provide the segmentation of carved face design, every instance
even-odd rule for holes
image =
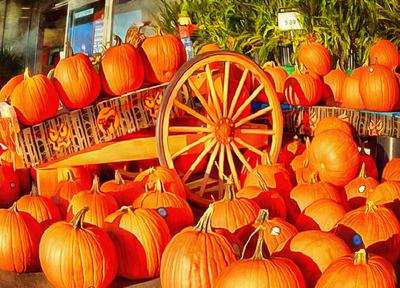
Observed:
[[[162,92],[160,91],[155,94],[147,94],[144,99],[144,109],[149,112],[150,116],[153,118],[157,118],[158,113],[162,100]]]
[[[58,152],[69,147],[71,143],[71,139],[70,138],[71,134],[71,130],[68,126],[63,123],[58,127],[60,128],[56,129],[49,129],[49,140],[48,138],[49,143],[54,151]]]
[[[97,124],[100,131],[105,135],[114,135],[116,132],[120,124],[120,119],[119,115],[115,109],[111,107],[106,107],[101,109],[97,117]]]

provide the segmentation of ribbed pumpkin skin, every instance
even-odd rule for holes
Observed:
[[[54,77],[53,82],[59,94],[60,99],[67,108],[74,109],[82,108],[90,104],[99,96],[101,88],[100,78],[96,70],[87,56],[80,53],[61,60],[57,65],[54,71]]]
[[[116,274],[118,265],[116,252],[113,242],[106,232],[95,226],[86,224],[82,227],[76,227],[71,223],[63,221],[54,224],[48,228],[41,239],[39,252],[41,265],[44,273],[49,282],[56,287],[65,288],[70,288],[93,287],[104,288],[108,287],[114,279]]]
[[[58,182],[64,181],[69,179],[68,173],[72,173],[73,177],[74,177],[75,181],[80,182],[80,186],[81,184],[83,188],[87,190],[91,188],[93,180],[91,173],[87,167],[81,166],[76,166],[78,167],[58,168],[57,171],[57,176]]]
[[[7,208],[11,206],[20,196],[20,184],[19,179],[17,174],[11,167],[7,166],[0,166],[0,208]]]
[[[333,233],[314,230],[300,232],[287,241],[281,244],[273,254],[273,256],[283,257],[291,259],[297,266],[303,268],[302,271],[308,287],[314,287],[318,279],[331,263],[337,259],[350,253],[350,250],[343,240],[334,235]]]
[[[26,125],[33,125],[43,121],[56,115],[59,105],[59,97],[56,89],[49,79],[44,75],[39,74],[31,77],[25,77],[25,79],[15,87],[11,95],[11,104],[16,110],[17,115],[20,122]]]
[[[299,46],[298,51],[298,62],[303,63],[306,68],[322,76],[328,74],[332,66],[332,62],[330,54],[328,49],[324,46],[316,42],[312,41],[305,41]]]
[[[338,222],[335,234],[346,241],[346,242],[353,251],[357,251],[360,247],[364,247],[369,253],[373,253],[384,257],[393,264],[398,260],[400,252],[398,248],[400,244],[400,225],[394,213],[390,210],[384,207],[367,208],[364,206],[349,212]],[[353,241],[353,237],[357,234],[361,237],[362,241],[361,245],[357,245]]]
[[[175,74],[186,61],[186,51],[181,41],[173,35],[158,35],[152,37],[146,38],[141,47],[143,52],[142,55],[143,62],[145,66],[145,77],[146,81],[152,84],[164,83],[170,81]]]
[[[108,94],[112,96],[118,96],[135,90],[141,87],[144,80],[144,67],[142,59],[136,48],[129,44],[120,44],[122,45],[110,47],[105,53],[100,66],[100,77],[103,89]]]
[[[127,205],[131,205],[144,191],[143,185],[137,182],[125,180],[124,179],[124,183],[118,184],[115,180],[111,180],[102,184],[100,188],[101,191],[114,197],[117,202],[119,207]]]
[[[1,89],[0,92],[0,102],[6,102],[11,95],[14,89],[18,84],[24,80],[24,76],[25,75],[21,74],[11,78]]]
[[[59,182],[56,189],[56,193],[54,197],[52,199],[54,203],[58,206],[63,219],[66,216],[69,204],[73,197],[75,195],[84,190],[84,188],[81,183],[75,180],[64,180],[60,182]]]
[[[39,256],[39,243],[43,232],[41,227],[37,221],[32,216],[25,212],[21,212],[13,210],[0,209],[0,269],[6,271],[21,273],[34,271],[38,271],[40,269]]]
[[[382,181],[400,181],[400,158],[394,158],[387,163],[386,164],[382,173]]]
[[[369,67],[369,69],[364,71],[362,74],[359,87],[360,87],[360,93],[363,102],[366,109],[374,111],[391,111],[395,108],[399,101],[399,84],[397,79],[393,73],[389,69],[384,66],[380,65],[373,65]]]
[[[270,64],[268,63],[262,67],[269,80],[273,83],[276,92],[279,100],[281,102],[285,99],[284,94],[284,86],[286,78],[290,75],[283,68],[279,66],[275,66],[275,64]],[[256,99],[268,103],[268,99],[265,94],[265,91],[261,91],[259,95],[258,95]]]
[[[327,74],[324,77],[324,82],[329,88],[328,90],[333,97],[336,102],[342,102],[342,98],[341,91],[343,84],[347,76],[346,72],[343,71],[337,68],[333,70],[332,70]]]
[[[367,201],[373,201],[377,205],[383,205],[392,210],[397,216],[399,220],[400,218],[400,182],[391,181],[387,181],[376,186],[374,190],[368,193]]]
[[[396,288],[396,274],[391,264],[387,260],[382,257],[370,254],[366,264],[354,264],[353,255],[347,255],[336,260],[327,268],[321,276],[316,285],[315,288],[335,288],[352,287],[375,288]]]
[[[105,220],[103,226],[104,230],[109,233],[115,245],[118,259],[118,275],[128,279],[147,279],[159,276],[159,272],[162,254],[167,244],[170,240],[170,235],[168,227],[163,219],[155,211],[148,209],[134,209],[124,207],[119,210],[109,215]]]
[[[288,103],[292,105],[312,106],[320,101],[322,94],[321,84],[318,82],[321,80],[318,80],[309,74],[304,74],[296,72],[289,76],[286,80],[284,86],[284,90],[285,98]]]
[[[349,123],[342,120],[336,117],[327,117],[322,119],[318,122],[314,131],[314,136],[316,136],[327,130],[339,130],[347,134],[351,137],[352,137],[353,133],[352,134],[352,129]]]
[[[370,50],[370,63],[375,64],[377,64],[385,66],[389,69],[392,69],[398,65],[399,61],[399,56],[397,48],[391,41],[387,40],[380,40],[372,46]]]
[[[364,108],[364,104],[362,98],[360,94],[360,90],[359,85],[360,80],[355,78],[353,75],[345,78],[343,82],[341,90],[342,104],[343,107],[351,109],[356,109],[361,110]]]

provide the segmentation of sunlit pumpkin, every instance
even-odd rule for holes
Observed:
[[[281,102],[285,99],[284,94],[284,87],[285,81],[286,79],[289,75],[286,70],[285,71],[282,67],[274,65],[276,63],[272,61],[270,62],[266,62],[262,67],[266,75],[270,81],[273,85],[277,94],[279,101]],[[258,95],[256,99],[268,103],[268,100],[266,96],[265,91],[261,91],[259,95]]]
[[[8,102],[12,93],[16,86],[24,80],[24,76],[25,75],[21,74],[11,78],[1,89],[0,92],[0,102]]]
[[[366,141],[360,143],[361,148],[360,153],[361,160],[365,165],[366,175],[375,179],[378,179],[378,170],[376,161],[372,154],[367,154],[365,147],[365,144],[368,142]]]
[[[382,181],[400,181],[400,158],[394,158],[387,162],[382,173]]]
[[[377,205],[383,205],[392,210],[397,216],[400,220],[400,182],[392,181],[387,181],[376,186],[373,190],[368,193],[367,201],[373,201]]]
[[[295,135],[292,140],[283,146],[279,154],[278,159],[278,163],[280,163],[284,165],[287,170],[291,169],[290,168],[290,164],[296,156],[301,155],[301,153],[305,150],[306,146],[297,135]]]
[[[332,70],[327,74],[323,77],[326,90],[324,90],[324,97],[323,95],[324,100],[331,98],[333,98],[337,102],[342,102],[342,97],[341,93],[343,84],[347,76],[346,72],[340,69],[339,60],[336,67],[336,69]]]
[[[318,121],[314,131],[314,136],[316,136],[327,130],[339,130],[346,133],[347,134],[351,137],[353,136],[352,128],[348,122],[342,120],[337,117],[331,117],[333,116],[329,117],[326,117]]]
[[[375,64],[377,64],[385,66],[390,70],[394,68],[398,65],[399,61],[399,56],[397,47],[391,42],[391,41],[382,39],[378,41],[371,47],[370,52],[370,63]]]
[[[306,68],[317,73],[322,76],[325,76],[331,70],[332,64],[331,56],[329,51],[326,47],[321,44],[316,42],[315,39],[310,38],[299,45],[298,52],[298,63],[303,63]]]
[[[360,79],[355,78],[352,74],[351,76],[347,76],[344,80],[342,85],[340,94],[341,94],[342,103],[342,107],[351,109],[355,109],[360,110],[364,109],[364,104],[362,98],[360,94],[360,86],[359,88]]]

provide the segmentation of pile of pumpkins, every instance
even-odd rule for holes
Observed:
[[[109,97],[119,96],[146,86],[169,82],[176,72],[186,61],[186,51],[181,41],[173,35],[159,35],[140,40],[127,35],[128,43],[123,43],[119,37],[115,36],[115,45],[105,50],[101,58],[98,71],[88,56],[81,53],[75,55],[71,52],[69,57],[62,59],[48,76],[42,74],[32,75],[27,67],[24,74],[13,77],[0,91],[0,101],[6,101],[15,108],[19,122],[28,126],[34,125],[55,116],[59,108],[60,100],[63,106],[69,109],[79,109],[90,105],[99,97],[101,90]]]
[[[277,163],[271,163],[268,158],[255,160],[259,162],[243,179],[243,189],[236,191],[231,178],[226,177],[224,198],[212,203],[195,226],[192,210],[185,199],[188,191],[175,171],[160,167],[151,168],[140,173],[134,181],[123,179],[117,170],[114,179],[100,184],[99,177],[93,175],[88,168],[60,169],[60,181],[52,198],[41,197],[34,185],[30,195],[23,196],[15,202],[0,202],[4,207],[6,203],[10,208],[0,210],[0,269],[19,273],[42,270],[50,283],[56,287],[108,287],[117,275],[126,279],[143,280],[159,277],[163,288],[196,287],[325,287],[397,287],[400,250],[400,159],[393,159],[385,166],[380,184],[374,159],[355,143],[351,126],[340,118],[330,117],[319,121],[314,132],[314,139],[303,142],[297,137],[283,147]],[[12,169],[3,171],[0,196],[10,192],[11,180],[18,181]]]

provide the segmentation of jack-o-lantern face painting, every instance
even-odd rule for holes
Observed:
[[[149,112],[149,115],[153,118],[157,118],[157,117],[160,107],[162,100],[162,91],[161,93],[160,91],[155,94],[156,95],[148,93],[144,98],[144,109]]]
[[[57,152],[61,151],[61,150],[69,147],[71,143],[71,139],[70,138],[71,134],[71,130],[68,126],[63,123],[57,128],[59,129],[49,129],[49,136],[48,140],[50,145],[51,145],[53,150]]]
[[[117,112],[114,108],[110,107],[105,107],[100,110],[100,111],[97,117],[97,124],[100,131],[105,135],[114,135],[116,132],[120,124],[120,118]]]

